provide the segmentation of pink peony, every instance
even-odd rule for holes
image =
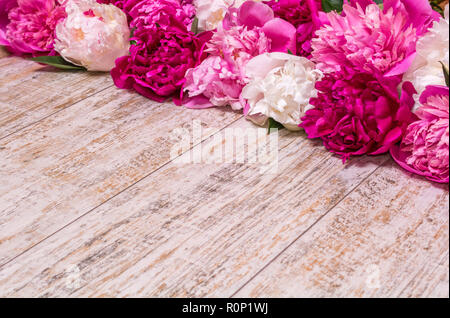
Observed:
[[[4,45],[5,46],[9,45],[9,41],[6,38],[6,30],[7,26],[10,22],[8,16],[9,13],[12,9],[17,7],[17,0],[0,0],[0,45]]]
[[[146,7],[149,13],[154,11],[152,9],[148,10],[150,7],[153,8],[155,7],[150,5],[153,3],[161,8],[163,1],[139,0],[97,0],[97,2],[104,4],[113,4],[121,9],[127,14],[129,22],[133,19],[130,13],[135,6],[139,5],[141,8]],[[166,1],[175,4],[180,4],[183,12],[190,17],[191,21],[195,15],[195,8],[192,3],[192,0],[168,0]],[[140,15],[143,15],[142,10]]]
[[[278,18],[274,18],[274,13],[270,7],[262,3],[247,1],[239,9],[231,8],[224,20],[223,24],[219,26],[208,45],[206,50],[211,56],[195,69],[188,71],[185,87],[191,97],[197,97],[184,105],[188,107],[197,108],[231,105],[234,109],[243,109],[239,97],[243,88],[248,82],[245,72],[245,67],[248,61],[254,57],[266,52],[282,52],[295,51],[295,39],[296,29],[290,23]]]
[[[138,27],[143,25],[154,28],[158,26],[165,28],[179,24],[184,27],[189,28],[192,22],[193,17],[195,13],[195,8],[191,5],[182,5],[179,0],[127,0],[124,4],[124,10],[132,18],[131,27]]]
[[[116,67],[110,72],[115,83],[119,88],[132,89],[145,96],[156,101],[162,102],[172,97],[177,104],[181,103],[182,88],[185,82],[186,71],[199,65],[205,57],[204,49],[206,41],[210,39],[210,33],[204,33],[197,36],[187,30],[186,21],[186,15],[182,13],[180,3],[164,0],[153,1],[144,1],[135,7],[130,13],[133,18],[132,24],[136,29],[132,38],[133,44],[130,49],[130,56],[125,56],[116,60]]]
[[[413,173],[424,176],[430,180],[441,183],[449,183],[449,91],[448,87],[440,86],[428,86],[420,98],[421,107],[415,112],[419,119],[411,124],[408,128],[401,144],[392,148],[391,153],[396,162],[405,169]]]
[[[265,3],[273,9],[275,16],[283,19],[289,22],[297,28],[297,55],[310,58],[312,50],[311,45],[311,40],[313,37],[316,30],[321,27],[322,23],[319,17],[319,13],[321,10],[321,0],[272,0]]]
[[[25,0],[9,1],[7,0],[0,3],[0,29],[0,44],[5,45],[14,53],[19,54],[40,54],[53,51],[56,24],[65,17],[65,9],[55,0]],[[5,18],[6,14],[9,20],[5,24]]]
[[[310,104],[314,106],[302,119],[303,123],[299,126],[304,128],[309,138],[321,138],[326,148],[332,152],[341,155],[344,161],[353,155],[375,155],[385,153],[396,143],[400,141],[406,128],[414,119],[411,109],[415,103],[412,97],[415,91],[410,82],[404,85],[400,101],[396,88],[400,81],[397,77],[378,79],[370,75],[361,73],[354,76],[349,80],[334,74],[328,74],[322,81],[317,83],[316,87],[319,91],[318,97],[310,99]]]
[[[410,9],[411,0],[386,0],[382,9],[370,0],[351,2],[357,2],[356,7],[345,4],[341,15],[335,12],[327,14],[329,23],[316,32],[317,38],[312,40],[313,60],[317,62],[317,67],[324,72],[344,72],[350,75],[361,72],[372,74],[386,74],[390,76],[403,74],[411,63],[414,56],[418,34],[422,34],[436,17],[432,12],[430,5],[426,0],[414,0],[413,5]],[[420,14],[431,14],[419,19],[417,11],[415,6],[422,6],[429,8],[431,12],[424,9]]]

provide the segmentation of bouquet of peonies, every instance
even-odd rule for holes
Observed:
[[[398,164],[409,171],[440,183],[449,183],[449,10],[445,0],[282,0],[253,1],[232,0],[0,0],[0,43],[12,53],[63,69],[84,69],[90,71],[109,71],[117,87],[133,90],[159,103],[168,100],[190,108],[227,107],[240,111],[255,124],[282,127],[292,130],[304,129],[309,138],[320,138],[327,149],[347,160],[352,156],[377,155],[389,152]]]

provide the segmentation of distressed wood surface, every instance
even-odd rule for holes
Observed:
[[[112,296],[201,297],[260,296],[271,297],[304,296],[378,297],[385,296],[430,297],[448,297],[448,186],[435,186],[425,180],[409,176],[395,166],[389,156],[354,158],[346,165],[325,150],[319,141],[308,140],[304,133],[280,132],[277,171],[264,171],[258,160],[262,150],[249,142],[245,161],[232,162],[233,154],[227,146],[232,138],[224,133],[225,128],[256,130],[254,126],[237,114],[223,109],[189,110],[169,104],[158,104],[132,93],[115,89],[107,75],[45,72],[28,61],[8,57],[0,60],[0,73],[9,76],[3,82],[5,103],[29,110],[30,115],[20,117],[5,129],[0,144],[0,296],[9,297],[40,296],[47,297]],[[192,136],[193,119],[199,119],[203,130],[188,142],[187,148],[175,152],[183,155],[175,160],[169,155],[181,137]],[[32,90],[33,102],[39,96],[50,105],[29,106],[30,97],[20,97],[18,92],[25,92],[24,83]],[[216,159],[222,148],[227,158],[213,163],[196,161],[200,153],[206,161]],[[65,81],[63,97],[47,82]],[[79,81],[77,90],[69,90],[70,81]],[[263,132],[256,142],[263,145],[267,137]],[[0,121],[7,112],[0,108]],[[246,134],[235,130],[240,138]],[[14,78],[14,69],[21,74]],[[28,68],[28,74],[19,71]]]
[[[199,118],[208,129],[204,129],[205,134],[211,134],[242,116],[241,115],[216,109],[204,112],[184,109],[175,105],[154,103],[140,96],[112,87],[80,102],[75,105],[17,133],[0,140],[0,265],[13,258],[67,224],[112,197],[169,161],[171,146],[177,141],[172,131],[179,127],[189,127],[194,119]]]
[[[28,126],[104,89],[113,85],[111,78],[103,73],[90,73],[78,71],[62,71],[17,57],[5,57],[0,60],[0,139],[23,128]]]
[[[259,164],[187,164],[171,163],[67,227],[4,267],[0,272],[0,294],[8,296],[177,296],[230,296],[292,241],[349,193],[384,161],[386,157],[369,158],[365,164],[358,158],[345,167],[340,160],[324,150],[319,142],[307,140],[303,134],[290,133],[280,138],[279,168],[277,174],[261,174]],[[211,139],[202,150],[207,154],[223,144],[222,140]],[[232,127],[254,127],[243,119]],[[79,280],[76,284],[71,284],[74,270]]]
[[[405,173],[391,161],[389,161],[332,210],[308,232],[300,237],[281,255],[235,295],[237,297],[302,297],[306,296],[319,297],[449,297],[449,214],[449,199],[448,186],[436,186],[424,180]]]

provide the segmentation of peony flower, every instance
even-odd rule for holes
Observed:
[[[33,54],[33,55],[51,52],[53,50],[56,24],[65,17],[65,13],[64,8],[59,5],[57,1],[53,0],[17,0],[15,1],[5,0],[0,1],[0,44],[8,47],[11,52],[18,54]]]
[[[247,0],[237,11],[233,9],[228,12],[222,25],[220,25],[207,46],[206,52],[211,56],[195,69],[188,71],[184,90],[188,91],[189,97],[196,97],[189,103],[185,103],[185,107],[196,108],[231,105],[234,110],[243,108],[239,98],[242,88],[249,82],[245,74],[245,65],[254,57],[266,52],[287,52],[291,50],[295,51],[295,29],[292,25],[285,21],[274,17],[273,11],[267,5]],[[214,79],[214,83],[210,82]]]
[[[434,12],[426,0],[402,0],[385,1],[384,10],[370,0],[365,1],[357,2],[356,7],[344,3],[342,15],[332,12],[327,15],[329,23],[316,32],[317,38],[312,40],[313,51],[312,56],[319,69],[325,72],[344,72],[350,75],[362,72],[373,74],[383,74],[391,76],[402,74],[406,71],[414,56],[417,38],[436,16],[432,12],[430,17],[424,14],[430,11]],[[417,12],[422,7],[426,8],[421,11]]]
[[[396,162],[405,169],[413,173],[424,176],[430,180],[441,183],[449,183],[449,91],[448,87],[442,86],[428,86],[420,97],[421,106],[416,113],[419,119],[411,124],[407,129],[406,133],[400,146],[396,146],[392,148],[391,153]]]
[[[177,25],[181,28],[185,29],[189,29],[194,15],[193,7],[190,5],[186,7],[181,5],[179,0],[128,0],[124,6],[132,20],[131,25],[132,28],[147,27],[154,28],[159,27],[165,29]]]
[[[321,10],[321,0],[272,0],[265,3],[273,9],[275,16],[283,19],[289,22],[297,28],[297,55],[310,58],[312,50],[311,41],[316,30],[321,27],[322,23],[319,17],[319,13]]]
[[[411,109],[414,103],[412,96],[415,92],[411,83],[404,83],[400,101],[398,97],[397,88],[399,81],[398,77],[377,79],[371,75],[361,73],[354,75],[350,80],[335,74],[327,74],[322,81],[318,82],[316,86],[319,92],[317,98],[312,98],[309,103],[315,107],[307,111],[300,126],[304,128],[309,138],[321,138],[329,151],[341,155],[344,161],[353,155],[377,155],[387,152],[395,144],[400,141],[407,127],[414,119]]]
[[[175,103],[181,104],[182,96],[182,88],[186,80],[186,71],[199,65],[206,56],[204,52],[205,44],[211,36],[208,32],[196,35],[188,31],[186,24],[186,15],[180,11],[180,4],[172,1],[159,0],[157,1],[144,1],[141,5],[135,6],[131,12],[133,19],[132,25],[136,28],[132,38],[133,44],[130,49],[130,56],[124,56],[116,60],[116,66],[111,72],[114,82],[119,88],[135,90],[139,93],[153,100],[162,102],[171,97]]]
[[[198,25],[200,30],[213,30],[217,28],[222,22],[229,8],[238,8],[247,0],[194,0],[193,2],[196,9],[196,13],[199,23]],[[253,0],[256,1],[261,1],[259,0]]]
[[[92,0],[69,0],[66,4],[67,18],[60,22],[56,27],[56,31],[55,50],[65,59],[74,64],[82,66],[91,71],[110,71],[114,66],[117,58],[128,54],[130,33],[127,22],[126,16],[119,8],[109,5],[99,4]]]
[[[9,45],[9,42],[6,37],[6,28],[10,21],[8,17],[9,13],[12,9],[17,7],[17,0],[0,0],[0,45],[7,46]]]
[[[219,56],[210,56],[203,61],[198,67],[188,70],[186,74],[186,84],[184,89],[189,91],[190,102],[185,104],[186,107],[195,108],[205,108],[213,106],[224,106],[229,105],[234,109],[241,109],[242,107],[239,99],[242,89],[246,82],[240,75],[240,71],[235,71],[232,66]]]
[[[139,6],[141,13],[137,14],[144,17],[147,13],[158,14],[158,10],[155,10],[155,5],[161,7],[162,1],[140,0],[97,0],[98,3],[107,4],[112,4],[116,6],[122,10],[127,14],[128,20],[130,23],[132,20],[131,12],[135,6]],[[195,8],[191,0],[166,0],[165,3],[169,2],[175,5],[181,5],[181,10],[185,15],[189,16],[189,24],[195,15]],[[145,6],[146,12],[141,11]],[[137,15],[135,10],[134,16]]]
[[[444,63],[448,68],[449,64],[449,6],[447,5],[445,9],[445,18],[441,18],[439,21],[435,21],[432,28],[417,41],[417,54],[414,59],[411,66],[404,76],[404,81],[408,81],[412,82],[418,93],[416,96],[416,105],[419,106],[419,96],[423,93],[427,86],[436,85],[445,85],[445,79],[442,70],[442,65],[440,62]]]
[[[317,91],[314,86],[317,80],[321,79],[322,73],[315,69],[315,64],[305,58],[283,53],[266,53],[252,59],[247,63],[246,70],[246,74],[249,78],[249,84],[243,88],[241,98],[247,101],[247,106],[244,112],[250,120],[255,115],[257,119],[257,124],[265,124],[268,118],[272,118],[290,130],[299,130],[300,118],[305,115],[305,112],[312,107],[309,103],[310,97],[317,97]]]

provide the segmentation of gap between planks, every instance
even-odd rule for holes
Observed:
[[[190,152],[192,148],[197,146],[204,141],[202,141],[193,145],[186,151],[182,153],[176,157],[171,159],[154,170],[128,186],[124,188],[117,193],[112,196],[75,219],[66,224],[56,231],[52,233],[34,245],[28,248],[10,260],[3,264],[0,264],[0,270],[5,266],[12,262],[16,259],[30,250],[37,247],[42,243],[67,227],[74,223],[78,221],[82,218],[86,216],[110,201],[124,192],[128,190],[152,175],[165,167],[175,160],[179,159],[182,156],[187,152]],[[237,119],[223,127],[215,133],[219,133],[240,119]]]
[[[386,161],[382,163],[372,172],[364,179],[351,190],[347,195],[343,197],[333,206],[325,213],[318,218],[315,222],[290,243],[279,253],[273,258],[265,265],[252,277],[234,292],[229,298],[237,297],[235,296],[260,274],[270,266],[274,262],[284,253],[299,240],[314,227],[335,208],[344,200],[350,195],[362,184],[387,162],[390,159],[386,159]]]
[[[4,288],[1,293],[5,295],[112,296],[229,296],[298,236],[298,232],[309,227],[340,198],[344,196],[384,161],[386,157],[368,158],[361,167],[360,157],[344,167],[339,159],[322,149],[320,142],[307,140],[305,134],[283,135],[280,139],[280,176],[260,174],[253,165],[221,165],[181,166],[171,163],[156,173],[56,234],[36,249],[31,250],[3,268],[0,273],[0,281]],[[76,288],[66,287],[67,267],[70,263],[80,267],[83,286]],[[204,150],[214,149],[222,142],[213,140]],[[232,126],[249,125],[246,121],[239,120]],[[146,213],[147,208],[151,208],[154,213]],[[120,248],[117,254],[113,251]]]
[[[107,74],[75,71],[62,71],[17,57],[11,56],[0,59],[0,139],[4,138],[59,112],[103,90],[113,86],[112,79]]]
[[[448,185],[435,185],[424,179],[402,171],[391,159],[369,177],[354,191],[337,205],[314,227],[293,244],[279,257],[236,293],[235,297],[418,297],[448,297],[448,243],[449,239],[448,200]]]
[[[13,135],[0,141],[0,248],[0,259],[2,264],[44,239],[81,215],[109,199],[170,160],[170,149],[178,141],[172,139],[174,129],[181,127],[190,127],[194,119],[200,119],[205,126],[201,140],[242,117],[242,115],[217,109],[202,111],[185,109],[169,103],[164,104],[154,103],[139,95],[111,87],[83,101]],[[220,122],[219,128],[214,126]]]

